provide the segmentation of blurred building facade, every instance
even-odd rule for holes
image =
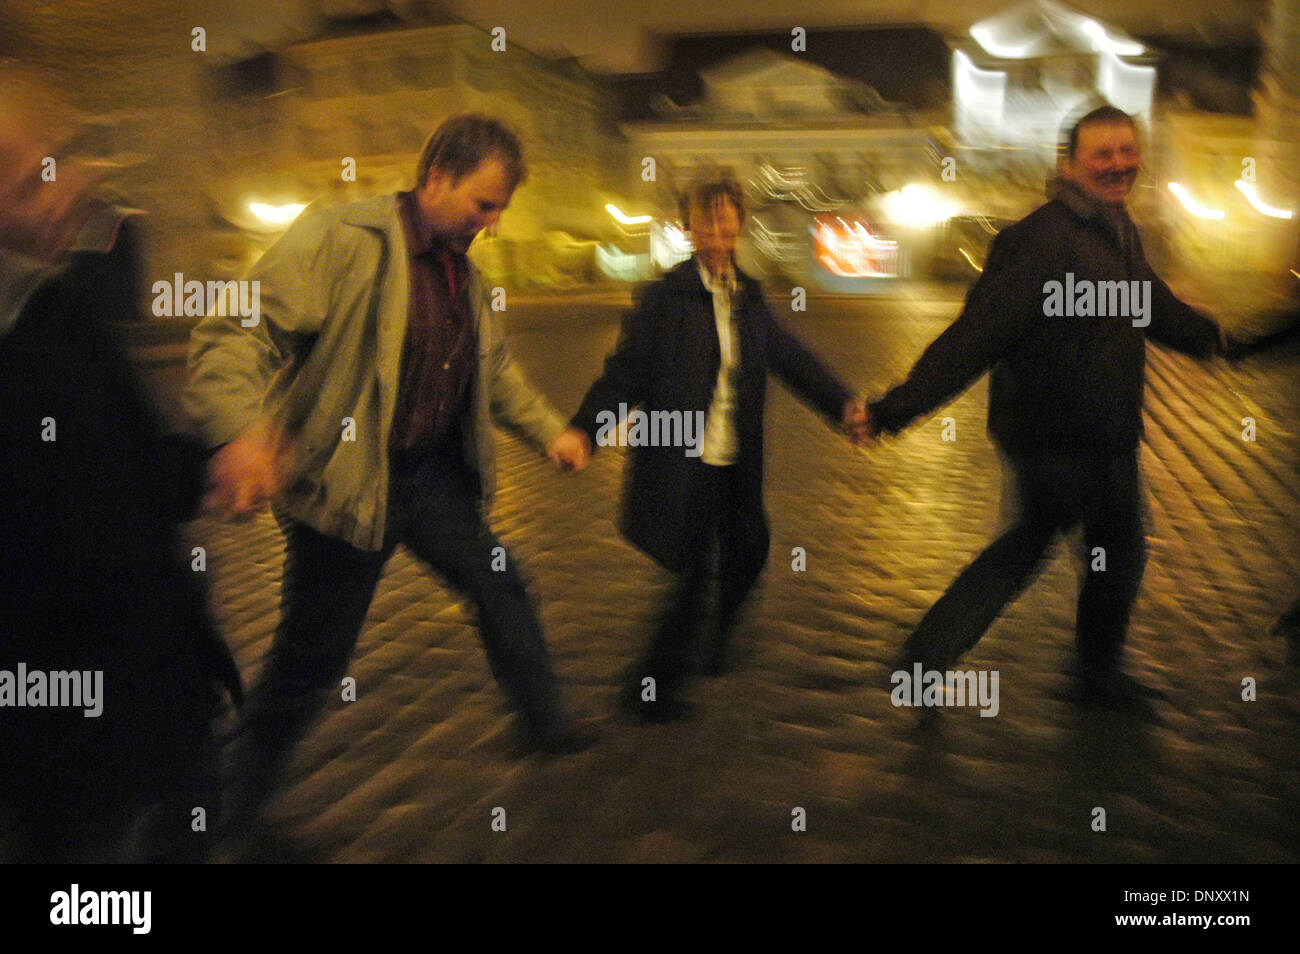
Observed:
[[[424,140],[442,119],[462,111],[482,111],[503,119],[520,134],[530,172],[495,235],[482,238],[472,254],[490,279],[513,289],[593,280],[593,239],[604,223],[605,193],[613,171],[613,140],[603,121],[606,112],[600,87],[571,60],[548,60],[520,50],[493,49],[493,35],[468,25],[454,24],[379,30],[296,42],[273,54],[271,62],[262,66],[268,78],[249,93],[230,92],[231,83],[215,86],[209,102],[234,132],[236,147],[221,154],[220,173],[209,185],[208,198],[228,227],[223,259],[233,270],[250,262],[276,233],[276,226],[250,212],[250,201],[276,206],[321,200],[342,201],[413,186],[416,158]]]
[[[1298,205],[1300,0],[1257,2],[1263,56],[1257,75],[1222,81],[1223,95],[1187,98],[1184,62],[1160,44],[1059,4],[1034,0],[953,31],[956,13],[945,9],[944,26],[814,32],[805,53],[794,51],[788,31],[759,50],[701,59],[706,38],[676,37],[663,84],[672,97],[649,95],[634,114],[613,103],[617,82],[587,74],[571,59],[533,55],[512,32],[504,49],[494,49],[494,33],[424,12],[401,20],[391,12],[331,19],[327,4],[303,3],[315,16],[291,17],[286,6],[245,3],[219,7],[169,0],[127,0],[101,6],[69,0],[24,4],[0,2],[0,54],[25,59],[77,103],[88,122],[77,146],[101,164],[112,192],[146,211],[147,283],[182,273],[202,280],[240,272],[285,227],[251,214],[250,200],[278,207],[407,187],[422,138],[448,113],[477,108],[503,116],[522,132],[531,173],[494,238],[484,237],[472,253],[495,282],[514,288],[641,277],[688,252],[684,236],[674,230],[675,193],[706,161],[731,165],[746,182],[755,213],[746,252],[759,272],[797,272],[815,267],[817,233],[834,268],[917,275],[946,262],[954,275],[974,276],[992,230],[1041,202],[1055,117],[1087,94],[1108,98],[1146,118],[1148,172],[1135,196],[1154,255],[1193,280],[1224,274],[1277,276],[1282,261],[1296,269],[1296,221],[1263,214],[1237,186],[1246,157],[1254,159],[1256,201],[1285,212]],[[917,219],[948,215],[927,242],[886,215]],[[1169,191],[1175,181],[1218,218],[1199,217]],[[654,178],[645,178],[645,158],[657,160]],[[343,176],[348,158],[355,160],[355,182]]]
[[[899,242],[882,230],[883,198],[922,178],[938,181],[941,153],[938,145],[949,118],[945,109],[918,109],[885,100],[873,87],[835,74],[796,52],[782,53],[759,46],[700,71],[704,94],[698,102],[684,107],[660,97],[657,119],[625,123],[620,127],[628,140],[626,190],[655,221],[649,228],[679,226],[676,198],[691,180],[709,169],[726,168],[743,183],[750,203],[749,242],[741,247],[742,264],[756,272],[843,286],[841,279],[890,279],[911,274],[913,245]],[[667,265],[651,231],[649,255],[655,268]]]

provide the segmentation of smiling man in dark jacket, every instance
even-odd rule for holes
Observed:
[[[906,380],[868,408],[872,431],[894,433],[952,399],[991,368],[988,429],[1014,472],[1021,510],[1018,521],[967,567],[926,615],[905,646],[899,666],[943,670],[976,643],[1007,602],[1028,583],[1053,536],[1082,523],[1089,568],[1078,600],[1077,639],[1084,690],[1090,698],[1130,698],[1142,689],[1120,672],[1122,645],[1144,568],[1145,544],[1138,463],[1146,338],[1205,359],[1228,348],[1219,325],[1179,300],[1150,268],[1124,204],[1141,166],[1140,150],[1133,118],[1113,107],[1102,107],[1083,116],[1071,129],[1047,203],[998,235],[961,315],[922,355]]]
[[[644,407],[628,435],[633,454],[625,489],[622,528],[628,540],[678,576],[677,587],[646,657],[633,668],[623,696],[625,709],[648,720],[664,721],[685,715],[684,684],[694,668],[704,604],[715,556],[718,573],[718,629],[706,652],[705,668],[713,674],[724,669],[727,632],[766,561],[769,539],[762,498],[764,397],[769,366],[796,393],[830,421],[844,424],[851,434],[865,435],[865,416],[848,391],[819,360],[777,322],[765,303],[758,283],[734,266],[734,248],[745,217],[744,195],[736,181],[720,176],[696,183],[685,199],[682,217],[688,221],[696,253],[647,290],[638,308],[625,320],[621,337],[566,433],[591,446],[609,442],[610,433],[632,406]]]

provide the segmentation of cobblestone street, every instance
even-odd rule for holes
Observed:
[[[890,703],[888,664],[922,614],[998,529],[1002,468],[984,430],[987,379],[945,409],[875,450],[856,450],[774,382],[769,393],[767,495],[773,545],[761,587],[736,636],[737,664],[730,674],[695,684],[696,715],[684,723],[643,727],[616,717],[619,676],[645,645],[667,578],[616,532],[624,452],[605,449],[583,474],[564,476],[512,434],[499,433],[500,488],[491,519],[529,578],[571,706],[579,716],[610,716],[594,749],[570,759],[519,758],[513,720],[490,673],[467,605],[402,549],[387,566],[353,661],[357,701],[335,700],[295,754],[288,783],[269,807],[274,828],[259,858],[346,862],[737,861],[1295,862],[1300,859],[1300,667],[1286,665],[1286,645],[1268,629],[1300,592],[1300,378],[1295,345],[1238,364],[1200,363],[1154,346],[1148,347],[1147,436],[1141,455],[1150,505],[1149,562],[1130,631],[1126,669],[1161,693],[1151,716],[1081,707],[1067,696],[1077,579],[1068,541],[1059,541],[1038,579],[999,619],[964,664],[1000,672],[1000,712],[982,719],[977,708],[947,709],[932,721]],[[808,314],[792,315],[777,297],[773,308],[853,386],[873,396],[898,378],[961,307],[954,299],[812,300]],[[207,548],[214,607],[248,683],[255,677],[277,621],[282,539],[269,513],[245,524],[193,523],[189,535]],[[599,299],[512,304],[506,317],[512,350],[533,381],[566,415],[572,413],[616,337],[620,306]],[[956,441],[941,440],[943,416],[955,418]],[[791,831],[795,807],[806,809],[807,831]],[[506,809],[507,831],[491,830],[495,807]],[[1257,441],[1242,441],[1244,417],[1256,420]],[[1106,809],[1106,832],[1091,829],[1096,806]],[[1246,677],[1257,681],[1257,701],[1241,699]],[[807,551],[806,571],[791,569],[796,546]]]

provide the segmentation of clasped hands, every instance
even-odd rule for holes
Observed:
[[[855,446],[864,447],[878,443],[881,431],[879,425],[873,418],[865,401],[859,403],[851,398],[844,406],[841,424],[846,436]]]
[[[588,465],[591,455],[590,439],[582,430],[570,427],[551,441],[546,448],[547,457],[563,472],[580,472]],[[869,446],[878,442],[880,430],[864,403],[851,399],[844,404],[841,423],[844,433],[855,446]]]
[[[264,435],[250,436],[233,441],[217,452],[209,466],[209,486],[203,509],[228,518],[246,518],[262,507],[273,493],[284,450]],[[587,467],[591,456],[590,438],[582,430],[570,427],[553,439],[546,447],[547,457],[563,472],[579,472]],[[855,446],[868,446],[878,441],[880,431],[864,404],[851,399],[845,403],[841,421],[846,436]]]
[[[546,447],[547,456],[563,472],[580,472],[588,465],[591,455],[590,439],[586,433],[579,429],[570,427],[553,439]]]

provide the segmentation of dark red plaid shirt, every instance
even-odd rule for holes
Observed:
[[[410,451],[424,445],[432,446],[443,439],[462,413],[467,388],[474,369],[475,333],[468,291],[469,266],[466,257],[432,240],[421,240],[420,217],[414,192],[401,193],[398,200],[410,258],[410,297],[407,333],[403,351],[396,408],[389,443],[389,452]]]

